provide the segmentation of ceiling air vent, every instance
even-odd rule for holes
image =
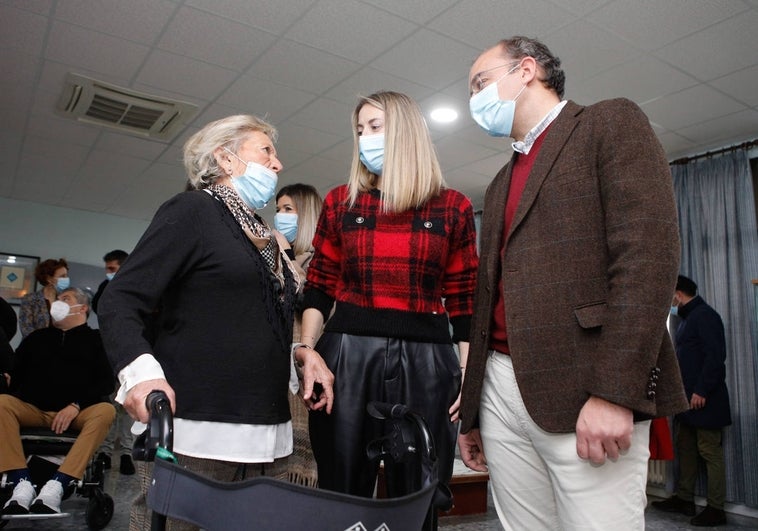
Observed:
[[[60,114],[84,122],[106,126],[140,136],[169,141],[196,115],[198,109],[196,105],[186,102],[168,99],[138,92],[106,83],[77,74],[68,73],[66,83],[57,108]]]

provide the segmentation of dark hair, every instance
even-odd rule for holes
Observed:
[[[10,341],[15,335],[17,331],[17,317],[15,312],[9,303],[0,296],[0,329],[4,333],[7,340]],[[2,371],[3,367],[0,367],[0,372]]]
[[[44,286],[48,284],[48,278],[54,275],[56,270],[62,267],[66,268],[68,271],[68,263],[63,257],[58,259],[48,259],[41,262],[35,267],[35,277],[37,281]]]
[[[555,91],[559,98],[563,98],[565,87],[565,72],[560,68],[561,60],[550,52],[547,46],[535,39],[522,36],[514,36],[510,38],[501,40],[498,44],[509,57],[520,60],[525,57],[532,57],[544,72],[545,78],[540,80],[544,86]]]
[[[114,250],[109,252],[104,255],[103,260],[105,262],[113,261],[117,261],[120,266],[127,257],[128,257],[128,253],[122,250]]]
[[[676,290],[682,292],[691,297],[697,296],[697,284],[692,280],[682,275],[679,275],[677,281],[676,286]]]

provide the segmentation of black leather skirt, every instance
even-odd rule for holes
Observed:
[[[434,438],[440,483],[448,484],[451,479],[458,425],[450,422],[448,410],[459,394],[461,379],[460,364],[452,344],[422,343],[392,338],[358,336],[331,332],[324,334],[316,347],[335,376],[333,410],[328,416],[325,412],[311,412],[309,420],[310,439],[317,464],[320,488],[367,497],[372,496],[378,468],[367,459],[366,450],[368,443],[384,435],[385,423],[370,417],[366,411],[366,405],[373,400],[406,405],[424,417]],[[409,473],[399,465],[395,470],[385,470],[389,497],[403,496],[403,474]]]

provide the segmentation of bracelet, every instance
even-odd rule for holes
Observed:
[[[299,348],[303,347],[310,350],[314,350],[314,348],[310,345],[303,343],[296,343],[293,347],[292,351],[294,352],[295,351]]]
[[[80,411],[81,409],[78,403],[77,402],[73,402],[69,404],[77,409],[77,411]]]
[[[295,354],[296,350],[302,347],[310,350],[314,350],[312,346],[302,343],[295,343],[291,349],[291,354],[294,365],[297,369],[302,368],[302,363],[298,361],[298,360]]]

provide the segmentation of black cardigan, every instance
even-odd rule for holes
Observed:
[[[270,288],[270,282],[261,278],[263,258],[246,237],[223,203],[202,190],[180,193],[162,205],[134,250],[125,261],[100,300],[98,316],[107,353],[116,374],[143,353],[152,353],[160,363],[168,381],[176,393],[176,416],[185,419],[246,424],[279,424],[290,419],[288,402],[289,352],[278,339],[267,317],[263,291]],[[159,308],[154,342],[147,339],[151,334],[149,322]]]

